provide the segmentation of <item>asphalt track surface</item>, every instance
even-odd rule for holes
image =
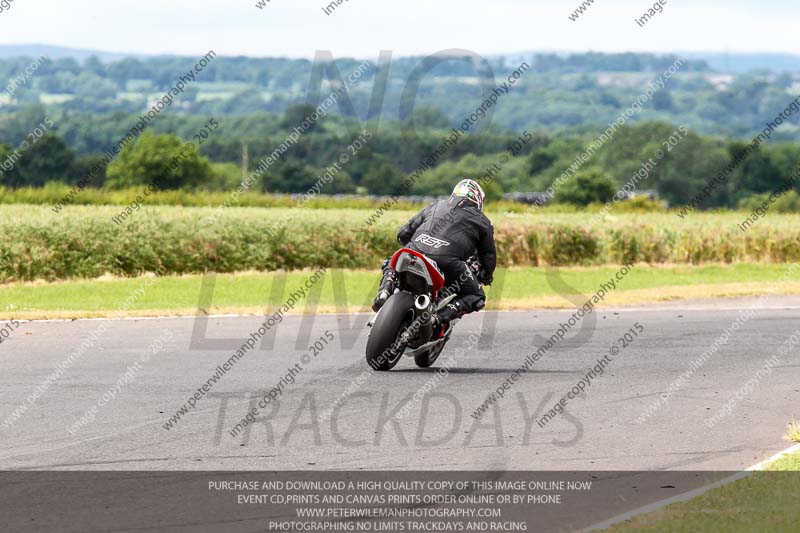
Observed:
[[[800,347],[788,352],[713,429],[704,425],[765,363],[800,326],[799,298],[778,297],[767,300],[741,299],[600,310],[580,324],[518,380],[479,422],[470,415],[540,343],[569,318],[571,311],[481,313],[463,319],[436,366],[452,365],[449,375],[436,377],[436,369],[420,370],[407,357],[390,373],[371,372],[364,360],[367,315],[288,316],[211,388],[169,431],[163,425],[200,388],[264,320],[258,317],[210,317],[205,335],[221,346],[190,349],[197,323],[191,318],[107,320],[105,332],[7,429],[1,423],[103,322],[90,320],[23,323],[0,347],[0,429],[2,433],[1,470],[344,470],[349,469],[550,470],[741,470],[787,447],[783,435],[787,422],[800,416]],[[568,400],[565,413],[541,427],[534,421],[571,389],[638,321],[645,331],[615,356],[604,375],[594,379],[583,396]],[[647,421],[636,420],[743,312],[757,304],[754,314]],[[97,409],[96,418],[70,434],[69,430],[159,338],[167,340],[163,349],[137,370],[132,381],[119,387],[115,398]],[[240,435],[231,437],[230,430],[298,363],[302,370]],[[328,331],[335,337],[315,358],[307,348]],[[331,405],[340,406],[331,417],[323,417]],[[429,382],[428,395],[417,394]],[[479,344],[470,343],[483,330]]]

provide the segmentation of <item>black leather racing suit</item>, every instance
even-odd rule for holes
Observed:
[[[445,275],[445,289],[448,293],[455,292],[459,295],[451,304],[455,306],[457,314],[462,314],[480,310],[485,305],[485,294],[479,283],[487,285],[491,284],[496,265],[496,250],[492,226],[489,220],[475,204],[462,198],[452,198],[448,200],[441,200],[423,209],[398,231],[397,238],[401,244],[424,254],[434,260]],[[476,280],[470,268],[466,265],[465,260],[476,253],[482,266],[484,275],[481,280]]]

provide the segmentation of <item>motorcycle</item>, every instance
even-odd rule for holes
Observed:
[[[377,313],[366,325],[371,328],[366,347],[366,361],[375,371],[388,371],[395,367],[404,354],[408,357],[413,357],[416,365],[421,368],[428,368],[438,359],[450,337],[457,318],[451,321],[440,331],[434,331],[434,319],[438,311],[446,306],[457,296],[456,291],[444,291],[445,276],[433,260],[420,252],[407,248],[401,248],[391,257],[390,264],[393,275],[394,291]],[[476,276],[481,273],[481,265],[475,257],[471,257],[466,263]]]

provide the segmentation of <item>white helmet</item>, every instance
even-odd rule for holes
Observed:
[[[476,204],[481,211],[484,205],[485,194],[481,186],[476,181],[469,179],[462,179],[454,188],[451,197],[464,198]]]

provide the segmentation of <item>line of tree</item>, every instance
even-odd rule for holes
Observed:
[[[281,115],[219,118],[220,126],[199,144],[196,135],[210,117],[167,115],[156,122],[156,128],[129,142],[104,173],[97,174],[90,186],[112,188],[154,183],[164,189],[232,190],[242,181],[242,144],[248,145],[250,171],[289,136],[295,124],[312,109],[301,105]],[[623,126],[580,167],[580,174],[556,199],[582,204],[589,198],[601,201],[636,177],[634,190],[653,190],[672,206],[682,205],[699,192],[744,147],[746,142],[699,134],[691,130],[664,122],[650,122]],[[436,159],[436,164],[422,175],[410,192],[419,195],[445,195],[459,177],[480,177],[513,150],[514,156],[503,162],[490,192],[495,198],[503,193],[545,191],[602,132],[588,129],[549,133],[532,131],[523,145],[515,132],[491,130],[465,135]],[[52,181],[74,184],[104,157],[102,153],[122,136],[133,117],[121,115],[113,125],[77,120],[68,114],[50,117],[56,126],[25,150],[17,148],[26,125],[41,123],[48,111],[36,106],[5,117],[0,126],[0,184],[11,187],[40,186]],[[365,125],[376,133],[325,187],[323,192],[386,195],[400,193],[403,179],[427,157],[434,153],[452,133],[440,112],[422,107],[409,121]],[[264,192],[304,193],[358,136],[364,125],[332,114],[318,122],[311,132],[304,134],[263,175],[258,186]],[[755,195],[771,193],[794,175],[800,161],[800,145],[771,141],[749,156],[699,207],[735,207]],[[565,199],[565,192],[598,184],[599,198],[579,192]],[[87,153],[86,137],[77,132],[88,127],[95,140]],[[241,132],[249,127],[261,134],[242,139]],[[84,139],[77,149],[76,139]]]

